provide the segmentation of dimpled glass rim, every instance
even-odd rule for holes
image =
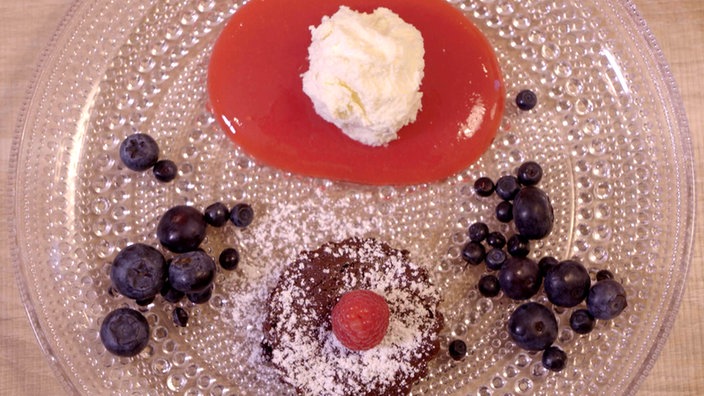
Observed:
[[[681,200],[685,205],[684,211],[677,219],[679,229],[684,230],[678,250],[673,251],[673,262],[680,260],[678,270],[683,271],[683,276],[677,278],[670,304],[655,342],[645,358],[642,366],[631,382],[625,387],[627,394],[635,394],[638,388],[653,367],[674,325],[684,291],[692,257],[695,218],[697,211],[693,146],[692,139],[681,96],[674,77],[663,52],[645,20],[631,0],[625,0],[618,2],[605,2],[624,24],[632,41],[641,43],[639,54],[648,59],[649,66],[654,68],[650,74],[659,76],[663,80],[658,82],[659,99],[663,105],[663,110],[668,114],[667,118],[673,145],[680,147],[681,158],[674,158],[678,162],[685,182],[683,188],[677,190]]]
[[[71,34],[100,2],[76,1],[71,7],[41,58],[26,101],[23,105],[11,148],[9,180],[5,183],[7,201],[2,206],[9,222],[2,232],[8,232],[11,246],[11,255],[22,299],[39,343],[55,371],[68,391],[72,393],[80,393],[87,390],[73,371],[71,363],[67,362],[47,338],[44,329],[46,325],[37,313],[28,279],[31,275],[16,242],[23,237],[18,226],[20,219],[16,217],[21,205],[16,196],[19,173],[18,165],[25,154],[25,135],[29,133],[38,100],[47,100],[40,95],[53,66],[62,60],[61,55],[68,52],[67,44],[71,42]],[[673,254],[673,261],[679,261],[678,271],[687,272],[691,258],[695,206],[694,177],[692,144],[681,100],[672,75],[662,53],[649,29],[631,1],[611,2],[594,2],[604,4],[618,16],[631,40],[638,42],[641,55],[663,81],[658,81],[660,100],[664,108],[673,144],[679,147],[680,158],[676,158],[685,184],[679,191],[683,212],[679,215],[677,229],[681,231],[678,248]],[[685,278],[684,274],[676,279],[668,310],[657,337],[638,372],[627,386],[628,393],[633,393],[651,368],[671,329],[681,299]]]
[[[60,58],[61,54],[68,51],[68,45],[71,41],[76,28],[81,25],[94,7],[101,4],[101,1],[92,1],[74,0],[63,17],[59,22],[55,31],[40,55],[33,75],[27,89],[26,98],[21,105],[10,151],[7,175],[8,179],[2,184],[6,198],[0,207],[4,215],[3,226],[0,231],[10,242],[10,258],[15,271],[15,280],[31,326],[40,347],[57,379],[69,394],[86,394],[89,390],[68,362],[59,355],[47,337],[45,330],[46,323],[36,310],[34,298],[28,283],[29,278],[28,267],[23,264],[22,253],[19,248],[18,241],[22,236],[18,230],[17,219],[18,208],[17,195],[19,171],[18,164],[25,148],[26,135],[31,127],[32,116],[36,116],[36,101],[45,99],[40,96],[41,89],[45,88],[53,68]],[[105,59],[105,67],[110,59]],[[108,23],[107,17],[103,22]]]

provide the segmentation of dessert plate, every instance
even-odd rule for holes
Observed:
[[[505,116],[492,147],[475,164],[446,180],[414,186],[366,186],[298,176],[260,165],[231,144],[206,108],[206,74],[210,49],[224,23],[241,5],[239,1],[191,0],[85,0],[74,4],[43,58],[13,141],[10,168],[12,254],[22,296],[38,341],[69,392],[77,394],[186,394],[191,395],[292,394],[260,359],[262,304],[277,273],[297,252],[351,236],[375,237],[410,251],[411,257],[428,268],[444,298],[445,327],[441,334],[442,352],[432,363],[430,375],[415,387],[412,394],[632,394],[649,371],[674,322],[690,260],[694,219],[694,184],[691,143],[683,108],[668,67],[647,26],[630,1],[451,0],[479,27],[496,49],[507,90]],[[481,220],[497,231],[512,231],[492,218],[496,200],[475,197],[471,186],[476,177],[509,174],[525,159],[541,162],[546,174],[540,186],[552,197],[556,221],[552,235],[532,246],[532,257],[578,258],[592,272],[610,268],[629,293],[629,308],[615,320],[601,322],[590,335],[577,335],[566,325],[571,310],[555,309],[560,328],[557,344],[569,354],[568,367],[560,373],[546,372],[538,354],[520,350],[510,340],[504,323],[516,303],[505,298],[483,299],[475,288],[483,269],[465,266],[459,257],[469,223]],[[149,346],[135,358],[118,358],[106,352],[97,335],[102,318],[114,308],[135,304],[111,291],[108,268],[118,250],[136,241],[157,245],[155,230],[159,216],[172,205],[189,204],[201,209],[216,201],[249,203],[255,208],[256,221],[247,229],[210,229],[203,247],[213,255],[226,246],[237,246],[243,259],[236,271],[218,273],[213,298],[205,305],[182,304],[192,316],[186,328],[175,327],[170,317],[173,306],[160,299],[142,309],[152,328]],[[122,138],[135,131],[152,134],[160,144],[162,156],[178,163],[180,173],[172,183],[158,183],[149,172],[135,173],[123,167],[116,152]],[[526,87],[538,93],[538,107],[523,113],[511,105],[515,94]],[[468,356],[458,363],[447,356],[446,345],[457,337],[468,342]]]

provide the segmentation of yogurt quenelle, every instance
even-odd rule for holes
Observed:
[[[312,42],[308,49],[310,67],[302,76],[303,90],[311,99],[318,114],[325,120],[334,124],[352,139],[371,146],[382,146],[398,138],[397,132],[404,126],[415,121],[421,106],[422,93],[420,88],[424,73],[424,53],[423,38],[420,31],[387,8],[379,7],[371,13],[360,13],[342,5],[332,16],[325,16],[319,26],[311,28]]]

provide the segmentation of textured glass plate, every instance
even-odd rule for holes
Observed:
[[[296,252],[353,235],[380,237],[396,247],[409,249],[414,260],[428,266],[445,299],[442,307],[447,320],[441,344],[458,337],[468,341],[469,354],[461,363],[449,360],[445,348],[431,366],[432,373],[414,389],[414,394],[632,394],[651,367],[674,321],[690,259],[694,209],[692,150],[682,106],[666,64],[643,20],[628,1],[467,0],[454,2],[484,32],[496,48],[507,86],[506,116],[494,144],[475,165],[444,181],[408,187],[369,187],[301,177],[259,165],[232,145],[206,110],[206,69],[210,48],[226,19],[239,8],[235,1],[181,0],[96,0],[75,3],[43,60],[13,144],[11,169],[13,257],[23,298],[40,344],[69,391],[84,394],[290,394],[264,365],[251,359],[259,344],[262,304],[272,277]],[[578,258],[593,272],[608,267],[623,283],[629,295],[629,308],[614,321],[600,321],[591,335],[579,336],[566,325],[571,309],[555,309],[561,327],[557,343],[569,356],[568,368],[557,374],[542,369],[539,355],[515,348],[504,327],[514,303],[506,298],[482,299],[475,287],[483,269],[464,266],[459,257],[469,223],[484,219],[493,230],[510,231],[492,218],[495,200],[474,197],[470,184],[481,175],[497,178],[529,159],[542,163],[547,173],[541,186],[551,195],[557,222],[550,237],[533,245],[532,257]],[[252,203],[258,218],[247,230],[211,229],[203,247],[215,255],[225,246],[237,246],[243,258],[239,270],[218,273],[213,299],[201,307],[182,303],[192,316],[187,328],[176,328],[170,319],[173,306],[158,299],[144,311],[152,328],[149,347],[136,358],[117,358],[106,352],[98,337],[99,322],[112,308],[135,304],[110,292],[109,264],[119,249],[138,241],[156,245],[155,226],[160,214],[173,205],[186,203],[202,208],[217,201]],[[177,161],[180,171],[174,183],[159,184],[149,172],[137,173],[123,169],[116,152],[121,139],[135,131],[152,134],[161,145],[163,156]],[[517,112],[511,98],[522,88],[535,89],[541,102],[533,112]]]

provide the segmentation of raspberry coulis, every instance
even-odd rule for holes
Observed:
[[[215,44],[208,72],[208,90],[211,110],[229,137],[247,153],[262,163],[303,175],[368,184],[413,184],[443,179],[464,169],[477,160],[493,141],[503,113],[505,93],[498,62],[488,41],[460,11],[443,0],[308,0],[301,2],[286,0],[250,0],[233,15]],[[386,6],[420,31],[424,39],[425,53],[425,75],[421,85],[422,107],[415,122],[401,128],[398,139],[383,147],[372,147],[352,140],[317,114],[311,101],[302,90],[301,74],[308,69],[307,49],[311,40],[309,27],[320,24],[322,17],[336,12],[342,4],[363,13]]]

